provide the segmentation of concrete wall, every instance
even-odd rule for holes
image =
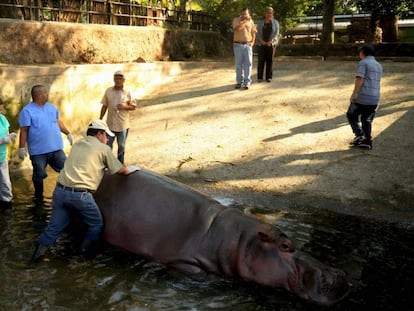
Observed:
[[[130,89],[139,106],[141,100],[156,89],[169,81],[193,64],[192,62],[154,62],[150,63],[132,63],[97,65],[50,65],[34,66],[0,65],[0,95],[6,102],[7,117],[11,125],[10,130],[18,132],[19,127],[17,119],[21,108],[31,100],[30,92],[33,85],[44,84],[50,87],[49,101],[57,106],[61,114],[61,118],[76,138],[80,137],[85,134],[85,127],[90,120],[99,118],[101,106],[100,102],[106,88],[113,85],[113,73],[117,70],[124,71],[126,78],[125,87]],[[24,163],[20,163],[16,156],[17,142],[10,146],[9,154],[11,159],[10,164],[11,168],[31,166],[27,158]]]

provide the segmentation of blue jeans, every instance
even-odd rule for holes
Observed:
[[[32,179],[35,190],[35,198],[43,198],[43,181],[47,176],[46,168],[49,164],[55,172],[60,172],[64,165],[65,159],[66,161],[66,156],[63,150],[59,150],[52,152],[43,154],[35,155],[31,155],[30,158],[32,163],[33,169]]]
[[[112,150],[113,146],[113,143],[116,136],[118,148],[117,157],[119,161],[123,164],[124,164],[125,149],[127,137],[128,136],[129,128],[125,130],[120,132],[113,132],[115,135],[115,137],[108,136],[108,140],[107,144]]]
[[[236,72],[236,80],[237,84],[245,84],[250,85],[252,81],[251,77],[253,58],[253,50],[251,46],[247,44],[233,43],[233,49],[235,58]],[[244,72],[244,77],[243,75]]]
[[[53,194],[52,202],[52,213],[47,227],[43,233],[39,236],[38,241],[40,245],[51,246],[68,225],[71,221],[71,215],[77,215],[87,226],[87,230],[84,239],[86,240],[95,241],[100,239],[103,226],[103,218],[91,192],[76,192],[58,187],[56,187]]]
[[[365,136],[369,140],[371,140],[372,123],[376,113],[377,105],[363,105],[358,103],[352,102],[349,106],[348,110],[346,114],[349,123],[355,136]],[[359,118],[361,123],[361,127],[359,124]]]

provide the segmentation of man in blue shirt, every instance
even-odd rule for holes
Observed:
[[[22,161],[27,155],[26,142],[33,168],[32,180],[35,192],[33,201],[37,204],[43,204],[43,181],[47,176],[46,168],[48,164],[58,173],[63,168],[66,156],[63,150],[63,142],[61,132],[63,132],[72,146],[73,140],[71,134],[59,118],[59,112],[55,106],[48,102],[48,89],[43,85],[34,85],[31,91],[32,100],[29,104],[25,106],[19,114],[18,118],[20,129],[18,156]]]
[[[372,135],[371,137],[372,123],[374,118],[380,101],[380,83],[382,76],[383,69],[381,64],[374,58],[375,49],[374,46],[368,44],[363,46],[359,50],[359,56],[361,60],[358,64],[353,92],[350,99],[350,104],[346,115],[355,137],[350,144],[356,147],[370,149],[372,148]],[[358,123],[360,119],[361,125]]]

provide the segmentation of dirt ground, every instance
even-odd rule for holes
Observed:
[[[230,198],[236,202],[276,211],[325,209],[352,215],[371,217],[412,227],[414,223],[414,156],[414,95],[412,89],[414,82],[414,63],[387,61],[382,62],[384,68],[381,105],[373,124],[373,150],[349,149],[349,141],[354,137],[345,116],[352,90],[357,58],[353,61],[278,58],[274,66],[274,78],[272,82],[257,83],[255,68],[253,72],[254,82],[249,90],[234,90],[235,74],[233,60],[194,62],[193,69],[186,71],[145,98],[139,98],[139,107],[132,115],[132,124],[127,144],[126,162],[172,177],[213,196]]]

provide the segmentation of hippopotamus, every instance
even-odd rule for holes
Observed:
[[[103,239],[114,246],[176,269],[192,273],[208,273],[255,283],[270,287],[284,289],[308,301],[323,305],[331,305],[342,299],[348,293],[348,285],[344,272],[325,265],[301,251],[295,250],[294,244],[279,228],[244,213],[240,208],[222,205],[218,201],[195,189],[172,179],[147,170],[142,169],[127,176],[119,175],[105,175],[95,195],[96,200],[101,210],[104,220]]]

